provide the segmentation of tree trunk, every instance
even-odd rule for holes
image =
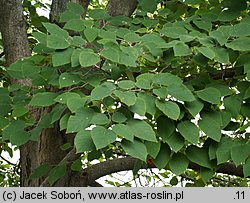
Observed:
[[[23,15],[23,11],[22,4],[20,0],[0,0],[0,30],[2,34],[3,44],[5,57],[6,61],[6,65],[9,65],[17,60],[25,57],[30,56],[31,53],[29,47],[26,28],[26,22]],[[21,186],[34,186],[38,185],[38,181],[31,181],[28,179],[29,175],[38,165],[37,146],[38,146],[36,142],[29,142],[20,148],[21,158],[20,162],[22,170],[21,175]],[[24,85],[31,85],[31,82],[27,80],[23,80],[19,81],[11,81],[20,83]]]
[[[116,16],[123,15],[128,17],[131,16],[135,9],[136,9],[138,2],[137,0],[129,0],[131,1],[125,0],[110,0],[108,3],[107,8],[108,14],[112,16]]]

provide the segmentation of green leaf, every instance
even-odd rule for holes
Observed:
[[[180,133],[175,132],[173,133],[167,138],[166,143],[170,146],[172,150],[176,153],[181,150],[184,145],[184,141],[185,141],[183,137],[180,134]]]
[[[212,168],[211,165],[211,163],[209,159],[208,152],[206,149],[197,147],[195,146],[191,146],[187,148],[186,153],[186,154],[190,161],[191,161],[201,166],[208,168]]]
[[[145,143],[147,150],[148,154],[155,159],[157,156],[159,152],[161,147],[161,143],[159,142],[155,142],[145,141]]]
[[[132,142],[134,141],[134,136],[133,132],[130,128],[129,126],[122,124],[117,124],[113,126],[112,129],[116,134],[117,135],[122,137]]]
[[[136,85],[138,88],[145,89],[150,89],[152,88],[151,84],[152,86],[152,81],[154,77],[154,75],[150,73],[143,73],[136,77]]]
[[[137,99],[135,93],[133,92],[126,92],[118,90],[115,90],[114,92],[115,96],[119,98],[120,100],[120,101],[129,106],[131,106],[135,104]]]
[[[163,116],[161,116],[157,118],[157,132],[158,136],[160,136],[161,137],[163,141],[167,141],[168,138],[172,135],[176,128],[173,121],[168,118],[169,117]]]
[[[162,30],[160,30],[160,33],[166,35],[166,36],[174,39],[178,38],[182,35],[186,35],[188,33],[186,29],[182,27],[170,27],[164,26]]]
[[[185,139],[193,144],[198,144],[199,138],[199,130],[197,126],[193,123],[189,121],[185,121],[180,123],[179,123],[177,127],[178,129],[178,130]]]
[[[179,0],[182,2],[186,4],[192,4],[193,5],[203,3],[203,0]]]
[[[227,47],[237,51],[250,51],[250,38],[248,37],[242,37],[238,38],[229,43],[226,43],[226,45]]]
[[[198,99],[196,100],[195,100],[191,102],[185,102],[185,107],[190,113],[194,118],[199,112],[200,114],[200,112],[203,108],[204,107],[204,103],[202,102]]]
[[[38,93],[34,95],[33,96],[29,104],[30,105],[38,107],[43,107],[50,106],[56,103],[57,102],[53,100],[57,97],[57,94],[52,92],[41,92],[43,93]]]
[[[87,43],[87,41],[80,36],[73,36],[72,45],[74,46],[81,47],[86,45]],[[79,50],[81,49],[77,49],[75,50]]]
[[[66,170],[67,168],[65,164],[61,165],[59,165],[53,168],[50,172],[48,176],[48,181],[51,186],[62,177],[66,174]]]
[[[174,120],[177,120],[179,118],[180,114],[180,109],[178,105],[174,102],[168,101],[162,101],[156,100],[156,107],[164,113],[165,115]]]
[[[229,96],[231,97],[227,97],[224,99],[224,103],[225,109],[231,113],[232,117],[236,118],[239,115],[241,107],[241,103],[242,103],[240,99],[236,96]]]
[[[210,160],[216,159],[216,152],[218,144],[217,142],[212,142],[209,146],[209,156]]]
[[[142,0],[140,1],[139,2],[139,3],[143,10],[148,12],[152,13],[156,10],[158,2],[157,0]]]
[[[146,105],[146,112],[153,116],[155,115],[156,111],[156,107],[155,102],[156,98],[153,96],[149,94],[145,93],[139,93],[138,96],[139,98],[143,99]]]
[[[219,90],[215,88],[211,87],[208,87],[204,89],[196,92],[198,97],[203,100],[209,102],[213,104],[219,104],[221,100],[221,94]]]
[[[60,131],[65,130],[67,128],[67,124],[70,116],[70,113],[65,114],[60,120],[60,124],[59,122],[60,127]]]
[[[64,29],[72,30],[78,32],[80,32],[84,30],[85,28],[85,24],[83,20],[79,19],[73,19],[69,21],[64,25]]]
[[[126,141],[128,140],[123,140],[122,143],[122,147],[127,154],[131,156],[139,159],[145,162],[146,162],[147,156],[148,152],[147,154],[147,149],[145,145],[143,145],[145,144],[139,141],[135,140],[133,141],[135,142]]]
[[[52,116],[51,117],[51,124],[52,124],[59,120],[61,117],[66,108],[66,106],[59,104],[57,104],[53,109],[51,112]]]
[[[135,86],[135,82],[134,82],[130,80],[123,80],[118,82],[118,87],[122,88],[120,89],[128,90],[133,89]]]
[[[71,57],[70,62],[71,60],[71,67],[75,67],[80,66],[79,58],[80,56],[81,50],[79,49],[74,49],[72,54]]]
[[[165,168],[169,161],[171,157],[170,158],[171,152],[171,151],[168,145],[163,143],[162,142],[160,151],[157,156],[154,160],[155,161],[153,161],[157,168],[161,170],[161,169]]]
[[[220,63],[229,64],[230,62],[230,58],[229,53],[230,53],[228,49],[220,48],[213,48],[214,53],[215,51],[215,56],[214,60],[220,62]]]
[[[73,11],[71,10],[67,10],[63,12],[64,13],[61,13],[60,17],[60,21],[58,22],[62,23],[63,22],[67,22],[73,19],[81,19],[81,16]]]
[[[20,117],[24,115],[29,112],[29,109],[28,109],[22,105],[18,105],[13,107],[12,116],[16,117]],[[1,107],[3,107],[2,104]]]
[[[250,175],[250,157],[247,158],[249,159],[247,159],[245,164],[243,166],[243,171],[244,177],[249,177]]]
[[[197,50],[206,57],[212,60],[216,55],[214,51],[209,47],[198,47]]]
[[[155,74],[153,79],[153,83],[155,84],[167,86],[174,85],[182,84],[182,80],[178,76],[168,73],[157,73],[159,74]]]
[[[210,36],[218,41],[218,43],[222,46],[226,43],[229,36],[225,34],[225,33],[220,30],[216,29],[218,30],[214,30],[209,33]]]
[[[75,113],[78,109],[83,108],[86,103],[87,99],[87,97],[82,98],[80,97],[73,97],[67,100],[67,106],[72,113]]]
[[[73,51],[74,50],[70,48],[65,50],[64,51],[56,52],[52,55],[52,61],[53,67],[64,66],[62,65],[69,64],[71,62],[71,58]]]
[[[189,47],[189,46],[182,42],[179,42],[175,44],[173,48],[174,50],[174,55],[177,56],[186,56],[191,54],[192,53],[190,48]]]
[[[118,123],[124,123],[127,119],[125,115],[119,112],[115,112],[112,116],[112,121]]]
[[[250,153],[249,149],[250,145],[245,143],[241,144],[239,144],[232,147],[231,152],[231,157],[237,168],[240,165],[245,164],[246,159],[249,157]]]
[[[82,50],[79,57],[79,61],[81,66],[83,67],[87,67],[95,65],[100,62],[101,59],[100,59],[99,55],[91,51],[88,51]]]
[[[215,114],[211,114],[207,113],[206,114],[202,114],[202,120],[200,120],[198,124],[201,130],[209,137],[214,140],[218,142],[220,142],[221,136],[221,123],[217,121],[218,120],[214,118]]]
[[[81,108],[77,110],[75,115],[71,115],[69,118],[67,126],[67,133],[71,133],[78,132],[84,130],[89,126],[93,116],[95,115],[95,113],[92,109],[88,108]]]
[[[80,83],[81,79],[79,75],[72,74],[65,72],[66,73],[62,73],[59,78],[59,82],[60,88],[68,87]]]
[[[162,88],[154,89],[153,88],[153,92],[154,94],[162,99],[163,99],[167,98],[168,94],[168,90],[167,87],[160,87]]]
[[[0,130],[4,130],[2,129],[5,128],[7,125],[8,127],[9,122],[10,121],[2,116],[0,116]]]
[[[105,49],[101,52],[101,56],[102,56],[107,59],[114,62],[118,63],[120,60],[120,52],[116,49],[112,47],[111,47],[107,49]]]
[[[221,141],[218,144],[217,151],[216,149],[217,164],[221,164],[226,162],[231,159],[231,149],[234,144],[235,141],[231,138],[226,137],[222,137]]]
[[[192,93],[185,85],[181,84],[182,85],[170,85],[167,89],[169,94],[177,99],[181,101],[186,101],[190,102],[195,100],[195,98]]]
[[[84,9],[80,4],[73,2],[68,2],[67,4],[67,8],[77,14],[83,14],[84,10]]]
[[[36,75],[39,74],[40,70],[40,67],[36,66],[33,62],[26,60],[22,61],[20,60],[16,62],[11,64],[7,69],[7,71],[10,76],[14,78],[19,79],[31,78]]]
[[[136,85],[138,88],[145,89],[151,89],[152,88],[151,83],[151,81],[144,79],[138,79],[137,77],[136,81]]]
[[[46,28],[47,32],[51,34],[52,35],[56,35],[62,39],[62,38],[67,39],[69,36],[68,32],[62,29],[57,25],[54,23],[49,23],[45,22],[47,23],[42,23],[45,28]]]
[[[35,179],[40,178],[44,176],[49,172],[52,167],[51,166],[47,164],[43,164],[43,165],[38,166],[33,172],[29,178],[31,179]]]
[[[39,126],[37,127],[32,129],[31,131],[30,140],[33,141],[38,141],[42,132],[43,128]]]
[[[212,29],[212,23],[208,20],[205,18],[199,18],[201,19],[197,19],[193,20],[193,23],[199,28],[204,30],[209,31]]]
[[[71,170],[74,171],[80,172],[82,170],[82,166],[83,164],[81,159],[78,159],[74,161],[70,167]]]
[[[109,123],[110,121],[106,115],[101,113],[97,113],[92,117],[91,124],[100,125],[105,125]]]
[[[116,140],[116,134],[111,130],[105,128],[101,126],[98,126],[91,130],[91,136],[93,140],[94,144],[96,147],[96,149],[100,149],[103,148],[112,143]]]
[[[233,93],[232,89],[229,88],[229,86],[224,85],[220,83],[211,83],[206,87],[213,87],[217,89],[221,92],[221,96],[227,96],[232,94]]]
[[[241,107],[241,114],[246,117],[250,118],[250,104],[249,103],[247,104],[243,104]]]
[[[56,97],[54,100],[55,101],[62,104],[67,104],[68,101],[74,98],[80,98],[80,95],[74,92],[67,92],[63,93]]]
[[[239,37],[246,36],[250,36],[250,24],[248,23],[241,22],[233,26],[232,31],[231,29],[231,34],[234,36]]]
[[[186,170],[188,166],[189,162],[189,161],[185,155],[181,153],[176,153],[178,154],[174,154],[169,162],[169,166],[172,172],[176,174],[177,176],[183,174]]]
[[[30,135],[31,134],[24,130],[26,126],[24,121],[20,120],[15,120],[11,122],[7,127],[3,129],[2,136],[3,140],[10,140],[11,144],[15,145],[20,146],[24,144],[29,141]]]
[[[99,30],[96,28],[87,28],[84,30],[84,34],[87,40],[90,42],[94,41],[97,37],[99,33]]]
[[[214,175],[216,173],[212,170],[207,168],[204,168],[202,167],[200,172],[201,176],[202,179],[204,183],[208,182]]]
[[[250,86],[246,89],[243,99],[248,99],[250,96]],[[249,72],[250,72],[250,71],[249,70]]]
[[[135,136],[144,140],[155,142],[157,142],[157,141],[154,130],[152,128],[146,121],[140,120],[130,120],[127,125],[133,133],[134,135]]]
[[[95,150],[95,146],[92,139],[90,131],[84,130],[79,131],[76,135],[74,140],[74,144],[76,148],[76,152],[79,153]]]
[[[110,17],[107,13],[108,12],[104,9],[99,9],[95,8],[95,9],[89,11],[89,16],[94,19],[97,20],[104,20]]]
[[[129,108],[131,111],[141,116],[144,116],[146,112],[146,104],[144,100],[138,97],[136,99],[136,103]]]
[[[140,40],[140,36],[137,34],[133,32],[132,32],[130,33],[129,33],[125,35],[124,36],[124,40],[128,42],[139,42]]]
[[[47,38],[47,46],[48,48],[57,49],[65,49],[69,47],[70,45],[69,41],[65,38],[60,37],[62,36],[56,35],[48,35]]]
[[[0,88],[0,108],[1,106],[0,111],[0,115],[3,116],[7,115],[11,110],[12,109],[11,104],[12,102],[9,95],[9,91],[5,88]]]
[[[109,82],[106,82],[102,84],[97,86],[92,90],[91,95],[91,100],[100,100],[106,97],[110,96],[115,89],[115,85],[113,83]]]

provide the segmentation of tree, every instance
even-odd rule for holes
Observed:
[[[1,151],[7,150],[10,143],[20,148],[21,186],[100,186],[96,179],[120,171],[132,170],[135,176],[139,174],[139,169],[166,169],[155,177],[160,178],[174,176],[171,181],[172,185],[184,180],[195,186],[216,185],[248,185],[250,170],[249,120],[250,110],[250,34],[249,1],[241,0],[173,0],[169,1],[129,0],[109,0],[106,6],[98,1],[78,0],[53,0],[49,20],[36,14],[36,7],[46,6],[37,0],[34,5],[28,0],[21,1],[15,0],[4,1],[0,0],[0,27],[3,51],[1,63],[0,114]]]

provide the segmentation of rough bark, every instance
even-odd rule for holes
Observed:
[[[113,16],[117,16],[121,15],[128,16],[128,17],[132,15],[132,14],[135,10],[137,6],[138,2],[137,0],[110,0],[108,3],[107,7],[107,11],[109,15]]]
[[[2,34],[3,43],[4,47],[5,58],[7,63],[7,65],[9,65],[19,59],[22,58],[29,56],[30,54],[29,46],[27,37],[26,26],[26,22],[23,16],[23,10],[22,5],[20,0],[0,0],[0,30]]]
[[[23,10],[22,5],[20,0],[0,0],[0,30],[2,35],[4,51],[6,61],[6,65],[9,65],[17,60],[28,56],[31,54],[28,41],[26,27],[26,22],[23,15]],[[20,162],[22,170],[21,175],[21,185],[26,186],[26,185],[33,186],[38,185],[38,181],[30,181],[28,178],[31,171],[35,169],[38,165],[37,146],[38,146],[36,142],[29,142],[20,148],[21,158]],[[13,82],[17,82],[21,83],[25,85],[31,85],[30,81],[26,80],[20,81],[11,81]]]

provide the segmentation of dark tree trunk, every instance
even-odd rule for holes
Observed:
[[[6,65],[9,65],[17,60],[25,57],[30,56],[30,52],[27,35],[26,26],[26,22],[23,15],[23,10],[22,5],[20,0],[0,0],[0,30],[2,34],[3,44],[5,57],[6,61]],[[38,146],[36,142],[29,142],[20,148],[21,158],[21,166],[22,170],[21,175],[21,186],[34,186],[38,185],[38,181],[30,181],[28,178],[30,174],[38,165],[37,146]],[[20,83],[24,85],[29,85],[32,83],[27,80],[23,80],[19,81],[11,81]]]
[[[135,9],[136,9],[138,2],[137,0],[110,0],[108,3],[107,8],[108,14],[112,16],[116,16],[123,15],[128,17],[131,16]]]

